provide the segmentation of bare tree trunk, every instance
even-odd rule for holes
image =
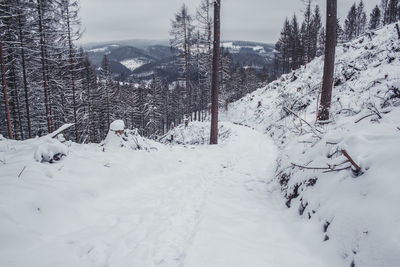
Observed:
[[[219,70],[220,44],[220,16],[221,0],[215,0],[214,5],[214,30],[213,53],[213,63],[212,76],[211,99],[211,125],[210,140],[210,144],[218,144],[218,104]]]
[[[22,68],[25,97],[25,103],[27,116],[28,130],[28,134],[29,138],[32,138],[32,130],[30,114],[29,99],[29,91],[27,83],[27,76],[25,60],[25,52],[23,40],[22,25],[21,18],[21,14],[18,15],[19,31],[20,46],[21,52]]]
[[[78,144],[79,140],[78,128],[77,113],[76,95],[75,78],[74,69],[73,62],[74,64],[73,57],[73,46],[71,38],[71,34],[70,19],[68,3],[67,4],[66,8],[67,16],[67,29],[68,33],[69,51],[70,69],[71,75],[71,79],[73,95],[73,108],[74,116],[75,140]]]
[[[3,48],[1,36],[1,33],[0,36],[0,55],[1,71],[2,79],[3,93],[5,105],[7,121],[8,134],[10,139],[13,139],[13,134],[12,129],[10,116],[10,112],[8,98],[7,90],[6,75],[4,63]]]
[[[325,53],[324,68],[322,88],[321,93],[321,97],[320,108],[318,112],[318,121],[325,121],[329,120],[329,115],[331,103],[333,82],[334,76],[335,54],[336,42],[337,14],[337,0],[327,0],[327,7],[326,30],[326,44]]]
[[[37,5],[39,20],[39,32],[40,36],[41,56],[42,71],[43,79],[43,84],[45,96],[45,100],[46,116],[47,120],[48,132],[50,133],[52,132],[51,119],[51,115],[49,99],[49,93],[48,88],[47,77],[45,59],[45,51],[44,36],[42,22],[42,18],[41,1],[43,0],[38,0]]]
[[[189,120],[190,110],[190,89],[189,66],[189,44],[188,27],[186,18],[185,17],[184,32],[184,39],[185,67],[185,75],[186,103],[186,119]],[[187,126],[186,123],[185,126]]]

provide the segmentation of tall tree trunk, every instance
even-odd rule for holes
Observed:
[[[50,133],[52,132],[51,117],[51,113],[49,99],[49,93],[48,86],[46,69],[45,56],[45,50],[44,35],[42,21],[42,16],[41,1],[43,0],[38,0],[37,5],[38,14],[39,18],[39,31],[40,39],[41,55],[42,73],[43,79],[43,83],[45,98],[46,117],[47,121],[48,131]]]
[[[218,104],[219,70],[220,44],[220,16],[221,0],[215,0],[214,5],[214,30],[213,53],[213,64],[212,75],[211,98],[211,125],[210,140],[210,144],[218,144]]]
[[[21,57],[22,69],[23,79],[25,98],[25,105],[27,116],[28,130],[28,134],[29,138],[32,138],[32,130],[30,114],[29,97],[29,91],[27,83],[27,76],[25,58],[25,52],[23,39],[22,26],[21,18],[22,14],[20,13],[18,16],[19,32],[19,36],[21,53]]]
[[[185,18],[184,29],[184,42],[185,50],[184,48],[185,58],[185,77],[186,97],[186,119],[189,120],[190,110],[190,96],[191,98],[190,91],[190,87],[189,68],[189,40],[188,31],[187,18]],[[186,123],[185,126],[187,126]]]
[[[68,33],[69,53],[70,67],[73,96],[73,104],[74,120],[75,126],[74,124],[75,132],[75,142],[79,142],[78,126],[77,115],[76,93],[75,80],[74,68],[73,63],[74,63],[73,56],[73,46],[71,38],[71,34],[70,19],[68,3],[67,4],[66,8],[67,16],[67,29]]]
[[[8,133],[10,139],[13,139],[13,134],[12,129],[10,116],[10,112],[8,98],[7,90],[6,75],[4,63],[3,48],[1,36],[1,33],[0,35],[0,55],[1,71],[2,79],[3,93],[5,105],[7,121],[7,125]]]
[[[324,67],[323,80],[321,94],[320,108],[318,112],[318,121],[325,121],[329,120],[329,116],[331,103],[333,82],[334,76],[335,54],[337,31],[336,32],[337,24],[337,0],[327,0],[327,7],[326,30],[326,35],[325,54]]]

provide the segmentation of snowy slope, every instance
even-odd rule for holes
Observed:
[[[287,75],[283,75],[280,79],[232,104],[226,117],[236,123],[249,126],[270,135],[281,149],[274,181],[284,197],[287,206],[292,208],[319,229],[323,246],[334,250],[347,266],[384,267],[398,266],[400,262],[400,211],[398,207],[400,196],[397,189],[400,185],[398,162],[400,154],[400,44],[393,24],[361,37],[350,43],[338,46],[335,71],[335,86],[333,92],[332,116],[333,120],[330,124],[319,126],[315,124],[318,94],[322,77],[323,59],[319,58],[302,68]],[[346,158],[342,150],[348,153],[361,170],[357,173],[348,168],[356,169]]]
[[[174,146],[158,144],[140,137],[133,131],[121,132],[124,122],[116,121],[103,144],[80,145],[69,142],[61,143],[48,137],[22,141],[11,141],[0,137],[0,266],[15,267],[90,267],[94,266],[123,267],[169,266],[174,267],[207,267],[278,266],[286,267],[299,266],[338,266],[332,258],[322,256],[330,254],[320,247],[315,230],[297,221],[293,227],[293,217],[284,215],[285,206],[268,193],[267,179],[273,175],[277,153],[274,144],[267,136],[245,127],[224,123],[222,128],[229,132],[223,144],[217,146],[199,145]],[[51,164],[34,160],[35,151],[47,146],[49,142],[65,151],[65,156]],[[209,123],[198,123],[194,131],[208,129]],[[202,133],[193,133],[189,136],[198,136]]]

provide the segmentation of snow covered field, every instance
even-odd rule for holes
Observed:
[[[150,143],[151,150],[135,150],[112,143],[116,147],[67,143],[68,155],[54,164],[40,163],[34,159],[35,150],[43,143],[42,138],[21,142],[0,140],[1,161],[0,174],[0,266],[14,267],[95,266],[123,267],[128,266],[245,266],[328,266],[322,259],[323,252],[318,246],[319,241],[314,229],[297,221],[296,230],[292,228],[294,218],[284,212],[285,208],[275,194],[271,194],[266,183],[273,175],[275,168],[276,148],[267,136],[247,128],[225,123],[231,134],[220,146],[173,146]]]

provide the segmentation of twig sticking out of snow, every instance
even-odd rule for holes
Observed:
[[[19,179],[26,168],[26,166],[24,166],[20,173],[19,173],[18,177]]]
[[[303,122],[309,126],[314,134],[319,138],[321,139],[320,135],[318,134],[323,134],[323,132],[315,128],[310,124],[306,121],[300,117],[293,111],[290,109],[286,107],[283,107],[284,110],[292,114],[298,118]]]

